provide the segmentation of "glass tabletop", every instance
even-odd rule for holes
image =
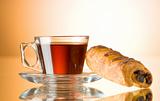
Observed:
[[[86,100],[87,101],[96,101],[94,100],[101,101],[117,101],[112,99],[118,98],[120,99],[118,101],[128,101],[119,98],[125,98],[127,99],[129,97],[132,99],[143,99],[150,99],[147,101],[150,101],[151,96],[153,98],[152,101],[159,101],[160,88],[159,87],[160,81],[159,77],[160,69],[160,65],[159,63],[160,57],[150,57],[142,58],[142,62],[150,69],[153,75],[153,83],[150,89],[145,90],[134,87],[126,87],[116,84],[105,79],[99,79],[94,82],[86,83],[81,86],[76,86],[78,87],[71,88],[67,85],[63,86],[67,88],[66,90],[62,89],[58,89],[58,85],[57,88],[51,89],[49,89],[41,84],[37,84],[33,83],[21,78],[22,77],[18,74],[24,72],[22,71],[28,72],[32,72],[21,65],[21,61],[19,57],[0,57],[0,79],[1,77],[0,86],[0,101],[55,101],[53,100],[58,101],[64,100],[63,101],[68,99],[76,101]]]
[[[153,94],[151,90],[149,89],[143,89],[127,92],[111,96],[109,96],[105,97],[103,93],[103,92],[100,91],[94,88],[86,87],[79,87],[78,89],[62,90],[49,89],[43,86],[42,87],[34,88],[26,90],[19,96],[20,99],[26,101],[33,101],[37,100],[42,101],[42,100],[49,101],[55,101],[59,100],[68,101],[68,100],[75,101],[79,100],[88,101],[94,100],[99,101],[152,101],[153,99]]]

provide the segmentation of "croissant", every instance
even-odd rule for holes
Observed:
[[[108,97],[102,98],[96,101],[152,101],[153,96],[151,90],[149,89],[141,89],[143,90],[139,90],[131,92],[120,94]]]
[[[86,54],[86,62],[88,66],[92,71],[105,78],[116,83],[126,86],[130,87],[131,86],[136,86],[141,88],[145,88],[149,87],[152,83],[152,76],[150,71],[140,62],[132,58],[127,57],[122,55],[122,54],[107,47],[98,45],[100,46],[95,46],[89,49]]]

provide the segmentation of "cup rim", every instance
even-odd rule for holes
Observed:
[[[54,37],[79,37],[84,38],[82,37],[87,38],[89,38],[89,35],[61,35],[63,36],[57,35],[58,36],[54,35],[56,36],[36,36],[33,38],[42,38],[40,37],[45,38],[49,37],[47,38],[51,37],[49,38]]]
[[[72,43],[73,45],[73,43],[77,44],[82,43],[80,44],[84,43],[88,43],[89,37],[90,36],[84,36],[80,35],[74,36],[75,35],[71,36],[35,36],[34,38],[35,42],[37,42],[50,43],[50,42],[55,44],[58,43],[58,44],[62,43],[66,43],[67,44]]]

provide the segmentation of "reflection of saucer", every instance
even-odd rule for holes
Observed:
[[[55,84],[76,84],[80,85],[84,83],[88,83],[96,81],[101,79],[101,77],[96,74],[95,74],[91,72],[87,73],[88,72],[81,74],[74,74],[70,75],[72,74],[62,75],[56,75],[58,74],[52,75],[49,74],[45,75],[47,74],[35,73],[29,72],[25,72],[23,73],[19,73],[20,76],[25,79],[29,81],[34,83],[38,83],[46,85]]]
[[[97,99],[101,97],[103,97],[103,92],[100,91],[96,89],[82,86],[76,89],[74,88],[75,89],[62,90],[56,89],[52,90],[47,87],[43,86],[42,87],[29,89],[25,91],[21,94],[19,98],[22,100],[29,101],[57,101],[61,100],[66,101],[66,100],[68,101],[72,100],[77,101],[77,100],[79,101],[84,100],[88,101],[89,100]]]
[[[124,93],[112,96],[108,97],[105,97],[98,100],[96,101],[152,101],[153,95],[150,89],[143,89],[139,90],[131,92]]]

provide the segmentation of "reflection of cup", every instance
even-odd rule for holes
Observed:
[[[22,62],[25,67],[28,67],[34,70],[37,70],[42,72],[45,74],[78,74],[82,73],[83,69],[84,62],[89,36],[44,36],[40,37],[35,37],[35,41],[30,43],[22,43],[21,46]],[[33,65],[29,64],[25,57],[25,49],[28,47],[32,47],[35,51],[37,58],[37,60],[35,64]],[[40,65],[41,69],[36,68]]]
[[[69,88],[65,90],[57,90],[53,88],[49,88],[42,86],[38,88],[32,88],[24,91],[24,93],[23,91],[19,97],[21,100],[28,101],[88,101],[92,100],[91,101],[95,100],[99,98],[102,98],[104,96],[103,92],[97,89],[83,86],[75,88]]]

